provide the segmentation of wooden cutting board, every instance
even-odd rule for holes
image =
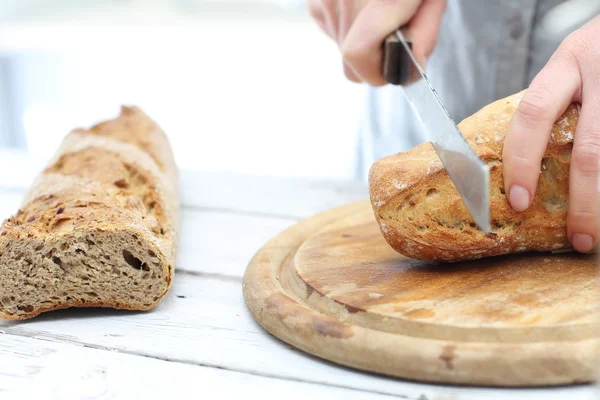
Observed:
[[[501,257],[454,264],[424,263],[404,257],[391,249],[380,234],[369,203],[365,201],[335,209],[302,221],[270,241],[251,260],[244,278],[244,294],[247,305],[256,320],[276,337],[306,352],[343,365],[392,376],[423,381],[472,385],[518,386],[562,385],[594,380],[598,365],[598,290],[596,260],[595,256],[535,254]]]

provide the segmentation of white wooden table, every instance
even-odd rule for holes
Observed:
[[[181,171],[182,208],[181,243],[174,284],[170,293],[154,311],[143,313],[85,309],[54,312],[23,322],[0,322],[0,399],[113,399],[282,398],[370,399],[397,398],[419,400],[510,399],[592,399],[596,395],[592,385],[547,389],[509,389],[475,388],[423,384],[378,376],[340,367],[305,354],[272,337],[255,322],[247,311],[242,297],[241,280],[249,259],[264,242],[302,218],[335,206],[367,197],[364,183],[287,180],[271,178]],[[42,163],[29,160],[26,156],[0,152],[0,218],[6,217],[17,209],[23,194]]]

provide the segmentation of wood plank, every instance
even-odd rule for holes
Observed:
[[[367,183],[354,181],[334,181],[254,176],[229,173],[203,173],[183,171],[180,176],[182,205],[189,206],[212,208],[241,211],[283,216],[303,218],[331,208],[368,197]]]
[[[212,211],[198,211],[183,209],[182,214],[179,238],[180,242],[176,270],[208,274],[215,274],[239,277],[243,275],[249,261],[260,247],[278,233],[294,224],[297,220],[282,218],[262,217],[250,215],[239,215],[231,213]]]
[[[307,396],[326,399],[385,399],[390,397],[367,392],[302,382],[285,380],[151,358],[23,337],[3,335],[0,340],[0,396],[3,400],[20,399],[80,399],[84,398],[137,399],[175,398],[179,399],[196,398],[213,398],[225,395],[232,398],[294,398],[303,399]]]
[[[591,393],[592,388],[588,386],[531,390],[503,390],[464,388],[449,386],[434,386],[382,377],[359,372],[324,362],[292,348],[268,334],[252,319],[243,302],[240,283],[235,281],[202,278],[186,274],[177,274],[172,291],[154,311],[146,313],[122,312],[110,310],[69,310],[50,313],[29,321],[19,322],[0,322],[0,332],[66,343],[111,349],[119,352],[139,354],[159,358],[222,368],[235,371],[326,384],[401,396],[412,399],[427,398],[452,398],[456,400],[477,398],[496,399],[512,398],[555,399],[583,399]]]

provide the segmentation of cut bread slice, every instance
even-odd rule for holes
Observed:
[[[68,135],[47,169],[39,176],[27,195],[19,212],[4,222],[0,230],[0,317],[7,319],[27,319],[46,311],[74,307],[106,307],[135,310],[150,310],[166,295],[172,283],[176,253],[178,206],[175,164],[167,139],[156,123],[136,107],[123,107],[121,114],[117,119],[100,124],[88,130],[75,130]]]

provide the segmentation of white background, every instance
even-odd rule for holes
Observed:
[[[363,87],[349,82],[343,77],[339,53],[335,44],[319,31],[304,9],[304,1],[267,0],[175,1],[10,1],[0,1],[0,55],[4,68],[2,89],[5,95],[0,104],[5,137],[11,137],[13,144],[21,141],[36,158],[48,159],[68,130],[116,116],[120,104],[137,104],[162,125],[169,136],[180,168],[210,171],[229,171],[268,175],[325,177],[347,179],[354,178],[357,126],[363,104]]]

